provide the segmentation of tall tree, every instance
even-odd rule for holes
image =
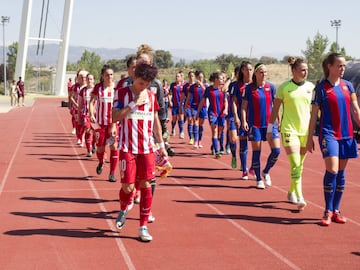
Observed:
[[[326,55],[325,51],[327,47],[329,42],[328,38],[323,36],[322,36],[318,31],[313,40],[308,39],[306,43],[307,47],[305,51],[302,51],[302,52],[307,60],[308,64],[309,72],[308,79],[313,82],[315,82],[323,77],[322,66],[322,62]]]
[[[17,57],[18,49],[18,42],[15,42],[8,46],[7,61],[7,63],[9,79],[13,79],[15,76],[16,61]]]
[[[174,64],[171,53],[169,51],[161,50],[156,50],[155,53],[154,61],[158,68],[169,68],[173,66]]]
[[[77,68],[80,69],[84,69],[93,74],[96,80],[100,80],[100,74],[103,63],[100,56],[93,52],[92,52],[85,50],[82,55],[80,59],[77,63]]]

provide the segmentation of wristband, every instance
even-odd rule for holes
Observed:
[[[131,102],[126,105],[131,109],[132,112],[135,108],[136,106],[136,105],[134,101]]]
[[[272,133],[273,127],[274,125],[270,123],[269,123],[267,127],[267,133]]]
[[[164,149],[165,147],[165,146],[164,142],[160,142],[162,143],[158,143],[158,145],[160,149]]]

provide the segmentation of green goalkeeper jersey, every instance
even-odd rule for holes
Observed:
[[[311,109],[311,104],[312,96],[314,88],[314,84],[310,82],[305,81],[299,85],[294,82],[292,79],[281,84],[278,88],[276,92],[275,98],[282,100],[282,106],[281,129],[281,133],[288,133],[295,134],[299,136],[303,136],[307,135],[310,117]]]

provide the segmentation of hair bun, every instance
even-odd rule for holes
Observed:
[[[291,56],[289,57],[288,58],[288,63],[291,65],[293,65],[297,59],[296,57]]]

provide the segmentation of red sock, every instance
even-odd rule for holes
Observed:
[[[152,200],[152,196],[151,187],[147,187],[149,188],[141,188],[140,207],[140,226],[144,226],[147,224],[149,215],[151,211]]]
[[[96,152],[99,163],[103,164],[104,162],[104,154],[105,152],[100,153]]]
[[[118,150],[111,150],[110,155],[110,173],[113,174],[114,174],[117,164],[118,164],[119,154]]]
[[[91,151],[91,133],[87,132],[85,134],[85,142],[88,153],[89,152]]]
[[[121,189],[120,190],[119,194],[120,208],[123,212],[124,211],[126,210],[128,205],[130,204],[132,195],[132,192],[128,193],[127,193]]]

